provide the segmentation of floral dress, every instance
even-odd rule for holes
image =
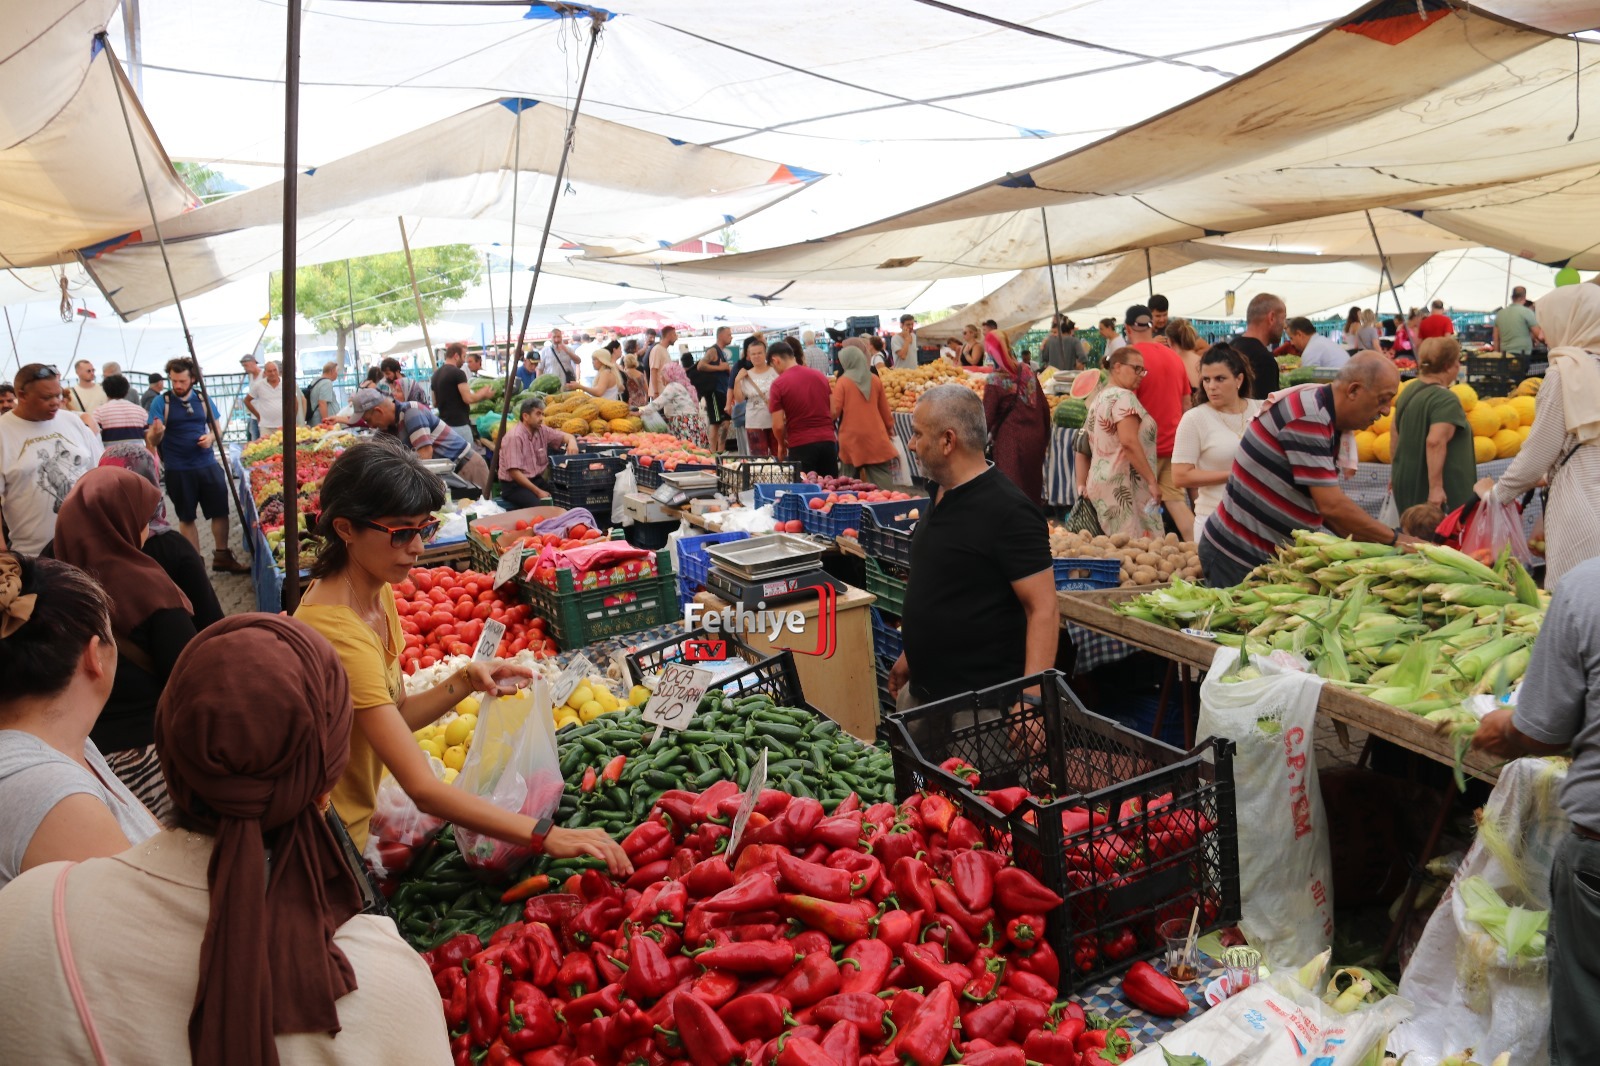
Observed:
[[[1091,463],[1085,494],[1093,504],[1103,532],[1107,535],[1122,533],[1134,538],[1162,535],[1163,527],[1159,507],[1153,507],[1154,498],[1125,451],[1117,432],[1117,424],[1131,414],[1139,417],[1139,441],[1151,470],[1156,468],[1157,426],[1132,391],[1116,386],[1106,386],[1096,397],[1088,413],[1085,429],[1090,435]]]

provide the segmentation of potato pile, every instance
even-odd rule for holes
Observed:
[[[1164,538],[1131,538],[1125,534],[1092,536],[1053,525],[1050,531],[1051,555],[1057,558],[1096,558],[1121,560],[1121,584],[1125,586],[1165,583],[1177,577],[1193,581],[1202,575],[1195,543],[1180,541],[1176,533],[1167,533]]]

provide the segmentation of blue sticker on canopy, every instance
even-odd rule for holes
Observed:
[[[546,4],[531,4],[529,9],[522,17],[526,20],[557,20],[570,17],[592,17],[597,16],[603,21],[609,21],[615,14],[605,9],[578,4],[556,3]]]

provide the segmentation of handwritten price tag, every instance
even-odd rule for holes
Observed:
[[[669,664],[664,669],[658,681],[653,695],[646,705],[642,715],[643,721],[665,728],[680,730],[686,728],[696,713],[700,700],[713,679],[712,672],[677,664]]]
[[[731,831],[729,843],[725,855],[731,858],[735,855],[750,816],[758,802],[760,794],[765,788],[767,777],[768,750],[764,748],[752,772],[748,788],[735,815]]]
[[[522,551],[518,547],[506,551],[501,555],[494,578],[494,587],[498,588],[512,580],[518,572],[522,559]]]
[[[473,655],[473,660],[477,662],[486,662],[493,659],[505,633],[505,626],[501,623],[490,619],[485,621],[483,630]]]
[[[558,707],[565,704],[577,687],[591,676],[598,675],[600,670],[580,652],[557,678],[552,685],[552,703]]]

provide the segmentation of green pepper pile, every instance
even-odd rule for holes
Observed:
[[[806,708],[778,707],[768,694],[734,697],[715,689],[706,694],[689,729],[667,731],[652,745],[656,727],[643,721],[639,708],[560,731],[560,767],[567,784],[555,817],[556,824],[571,828],[597,827],[620,839],[645,820],[663,792],[674,789],[701,791],[718,781],[729,780],[746,789],[763,747],[768,753],[766,788],[816,799],[830,812],[854,791],[865,804],[894,799],[892,756],[843,733],[835,722]],[[412,866],[389,901],[402,936],[420,950],[427,950],[459,933],[474,932],[485,938],[520,915],[521,901],[501,902],[501,887],[490,885],[461,858],[448,825]],[[591,856],[558,860],[538,856],[513,874],[513,881],[544,873],[554,888],[576,872],[605,865]]]

